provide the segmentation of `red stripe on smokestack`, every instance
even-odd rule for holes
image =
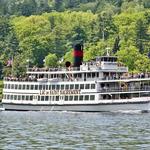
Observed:
[[[75,44],[74,47],[73,55],[74,57],[74,67],[80,67],[81,63],[82,65],[83,57],[83,44],[79,43],[77,44]]]
[[[83,51],[74,50],[73,55],[74,53],[74,57],[83,57]]]

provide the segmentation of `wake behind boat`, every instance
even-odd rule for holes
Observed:
[[[0,111],[4,111],[6,109],[2,107],[1,102],[0,105]]]
[[[74,46],[74,55],[75,59],[73,67],[70,62],[66,62],[66,67],[62,68],[28,68],[27,75],[23,78],[18,78],[10,76],[4,78],[4,83],[3,96],[2,103],[5,110],[24,110],[47,111],[85,111],[89,112],[108,111],[135,110],[149,111],[150,107],[150,73],[132,74],[128,73],[128,68],[117,62],[117,57],[108,55],[106,56],[97,57],[89,62],[83,62],[83,47],[80,43]]]

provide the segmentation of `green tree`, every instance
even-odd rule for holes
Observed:
[[[9,18],[5,17],[1,17],[0,22],[0,59],[3,64],[1,69],[5,70],[4,71],[3,73],[7,72],[11,72],[8,70],[12,70],[7,67],[7,63],[9,59],[13,59],[13,58],[19,51],[19,46],[18,48],[19,42],[15,34],[15,32],[12,25],[11,24]]]
[[[136,30],[135,28],[136,32],[136,43],[138,48],[141,53],[145,52],[144,51],[144,44],[146,40],[147,42],[147,32],[148,28],[146,20],[140,18],[140,20],[139,18],[136,22]]]
[[[110,48],[110,51],[112,46],[113,48],[113,43],[110,39],[110,42],[109,40],[105,41],[101,40],[93,44],[87,44],[87,46],[85,48],[84,56],[84,60],[87,61],[93,59],[97,56],[99,56],[106,55],[107,51],[107,50],[105,49]],[[108,52],[111,53],[111,51]]]
[[[72,63],[72,65],[74,60],[73,55],[73,51],[71,50],[65,54],[64,57],[64,62],[67,62],[68,61]]]
[[[87,36],[83,28],[79,27],[80,26],[75,26],[73,29],[72,42],[77,41],[82,41],[87,39]]]
[[[36,13],[37,5],[35,1],[36,0],[27,0],[25,1],[24,1],[23,5],[22,3],[20,10],[21,8],[21,14],[24,16],[29,16]]]
[[[12,73],[14,77],[15,76],[19,77],[20,75],[23,76],[24,76],[27,68],[27,63],[28,63],[26,58],[22,55],[19,54],[14,57],[12,66],[11,71],[11,75]]]
[[[136,64],[135,62],[140,59],[141,59],[140,55],[141,56],[138,50],[135,46],[131,46],[130,44],[130,46],[120,50],[120,51],[117,52],[117,56],[119,57],[119,61],[123,63],[127,66],[128,66],[129,70],[129,71],[133,71],[136,70]]]
[[[135,67],[136,65],[135,70],[137,70],[139,72],[150,72],[150,59],[146,56],[144,55],[140,55],[139,60],[138,58],[135,62]]]
[[[62,0],[55,0],[54,8],[58,11],[63,11],[64,9],[63,4],[64,4]]]
[[[0,60],[0,78],[1,80],[3,76],[2,71],[3,73],[3,64]]]
[[[0,40],[4,40],[5,37],[8,36],[9,32],[11,31],[11,27],[9,22],[9,18],[1,16],[0,17]]]
[[[109,12],[104,12],[106,11],[102,12],[99,14],[98,13],[97,20],[98,26],[98,30],[97,34],[98,32],[98,37],[104,40],[107,40],[109,37],[110,36],[116,33],[117,32],[117,28],[114,23],[112,16]]]
[[[45,61],[44,66],[49,67],[55,67],[59,64],[57,64],[58,59],[56,55],[56,54],[49,53],[45,58],[44,61]]]

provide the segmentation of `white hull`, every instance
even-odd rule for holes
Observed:
[[[21,104],[7,103],[3,103],[3,108],[4,106],[5,110],[12,110],[29,111],[70,111],[87,112],[101,112],[108,111],[110,112],[115,111],[130,110],[134,110],[149,111],[150,109],[150,101],[141,101],[143,102],[126,103],[118,103],[100,104],[83,104],[61,105],[45,105],[39,104],[41,105],[33,104]]]
[[[89,62],[78,63],[82,65],[73,65],[63,68],[48,68],[50,69],[36,68],[36,67],[28,69],[27,73],[26,78],[6,77],[4,81],[3,98],[2,100],[3,106],[6,110],[37,111],[82,111],[86,112],[117,111],[140,110],[145,111],[149,111],[150,107],[150,73],[132,74],[128,74],[128,68],[117,62],[117,58],[114,56],[102,56],[96,58]],[[75,48],[74,55],[83,54],[83,52],[80,48],[77,53]]]

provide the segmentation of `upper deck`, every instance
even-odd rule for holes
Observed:
[[[105,56],[101,57],[95,57],[97,58],[88,62],[83,62],[81,66],[80,64],[80,67],[73,67],[71,66],[67,68],[66,67],[50,68],[36,68],[38,67],[28,68],[27,70],[27,74],[38,74],[36,73],[43,74],[41,73],[50,74],[56,74],[69,73],[76,73],[93,72],[125,72],[123,73],[128,72],[128,67],[126,67],[121,64],[117,62],[117,57],[113,56]]]
[[[117,62],[117,57],[113,56],[104,56],[100,57],[97,57],[94,59],[88,62],[84,62],[78,67],[69,66],[69,67],[48,68],[36,68],[38,67],[28,68],[27,71],[27,75],[23,77],[16,77],[10,76],[3,79],[6,81],[18,81],[37,82],[59,82],[78,81],[100,81],[102,80],[104,82],[110,80],[124,80],[129,79],[133,80],[137,79],[139,80],[144,78],[148,79],[150,76],[150,74],[149,73],[143,74],[144,73],[138,74],[129,74],[128,72],[128,68]]]

